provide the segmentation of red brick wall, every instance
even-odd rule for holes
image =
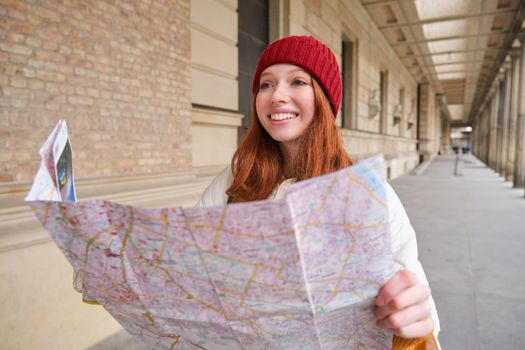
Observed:
[[[95,1],[51,0],[34,1],[0,0],[0,182],[31,180],[39,165],[38,149],[59,118],[68,122],[74,153],[76,178],[110,175],[166,172],[191,168],[191,99],[190,42],[190,0]]]

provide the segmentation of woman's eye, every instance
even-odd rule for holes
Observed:
[[[301,80],[297,79],[293,81],[293,85],[301,86],[306,85],[307,85],[307,83]]]
[[[259,89],[262,90],[266,89],[272,86],[271,85],[271,84],[267,82],[263,83],[261,83]]]

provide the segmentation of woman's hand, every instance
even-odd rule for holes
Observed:
[[[394,334],[403,338],[416,338],[424,336],[433,330],[433,321],[431,315],[431,305],[429,301],[430,291],[429,287],[421,283],[412,272],[405,270],[401,270],[396,273],[380,290],[375,302],[374,313],[377,321],[376,324],[381,328],[392,331]]]

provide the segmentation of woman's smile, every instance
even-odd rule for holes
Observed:
[[[300,114],[292,113],[276,113],[270,115],[270,119],[273,121],[281,121],[293,119],[297,118],[299,115]]]

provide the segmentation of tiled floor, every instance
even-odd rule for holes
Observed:
[[[401,199],[417,233],[420,258],[429,279],[440,318],[442,331],[439,337],[443,350],[483,349],[525,349],[525,201],[523,189],[514,189],[504,179],[471,156],[464,158],[462,176],[454,176],[455,156],[442,156],[434,159],[428,168],[419,176],[407,175],[392,181],[393,186]]]

